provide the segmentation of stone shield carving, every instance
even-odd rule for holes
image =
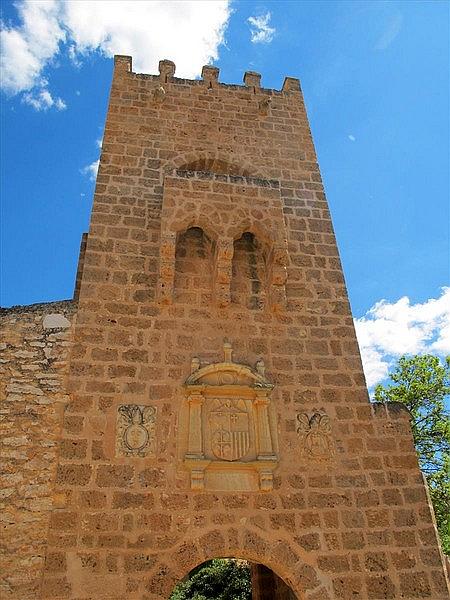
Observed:
[[[250,428],[249,415],[246,409],[245,402],[238,400],[225,400],[215,399],[214,406],[210,413],[209,418],[211,430],[211,441],[212,451],[217,458],[228,461],[235,461],[244,457],[250,449]]]
[[[185,398],[180,421],[180,445],[184,466],[190,471],[191,489],[199,490],[208,489],[222,491],[270,491],[273,486],[273,473],[278,464],[278,449],[275,417],[271,409],[271,394],[274,386],[266,379],[263,359],[258,361],[254,369],[243,363],[235,363],[232,358],[232,348],[230,343],[224,342],[224,361],[202,365],[200,359],[193,357],[191,364],[191,373],[184,384]]]
[[[302,454],[319,459],[326,459],[331,457],[333,453],[333,449],[331,431],[331,423],[329,417],[323,413],[316,412],[310,417],[305,413],[301,413],[297,415],[297,425],[296,430],[301,442],[301,450]]]
[[[120,456],[135,456],[142,457],[154,454],[155,450],[155,432],[156,408],[152,406],[147,406],[132,404],[120,405],[118,408],[116,442],[116,453]]]

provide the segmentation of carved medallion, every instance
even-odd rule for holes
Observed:
[[[209,418],[211,429],[211,440],[212,452],[217,458],[228,461],[234,461],[238,460],[246,455],[250,447],[249,415],[246,409],[245,402],[241,400],[221,399],[215,399],[213,408],[210,413]]]
[[[118,409],[117,422],[116,449],[118,456],[133,456],[144,457],[155,453],[155,434],[156,408],[152,406],[147,406],[131,404],[129,405],[120,405]]]
[[[310,417],[305,413],[301,413],[297,415],[297,426],[296,431],[300,438],[302,453],[308,456],[319,459],[326,459],[331,457],[333,453],[333,448],[331,432],[331,423],[329,417],[323,413],[316,412]]]
[[[229,372],[221,372],[223,373],[219,373],[217,378],[220,385],[228,385],[236,383],[236,377],[235,373]]]

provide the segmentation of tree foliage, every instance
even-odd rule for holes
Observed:
[[[390,375],[391,384],[375,386],[375,400],[382,402],[399,402],[405,405],[411,413],[411,426],[420,466],[427,479],[443,549],[446,554],[450,554],[450,414],[448,409],[450,405],[450,356],[443,364],[438,357],[431,355],[418,355],[410,357],[404,356],[399,359],[395,369]]]
[[[247,562],[233,559],[214,559],[201,565],[190,573],[186,581],[179,583],[171,595],[170,600],[251,600],[251,582],[250,567]]]

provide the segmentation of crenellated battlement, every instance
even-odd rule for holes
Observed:
[[[175,77],[176,66],[173,61],[165,59],[159,61],[159,75],[135,73],[132,70],[132,57],[124,55],[114,55],[115,74],[122,74],[126,73],[140,78],[144,77],[149,78],[162,84],[172,83],[190,85],[202,85],[210,89],[217,87],[235,89],[239,88],[248,90],[253,93],[260,92],[271,94],[282,94],[301,93],[300,79],[287,76],[284,80],[283,85],[281,90],[261,87],[261,74],[253,71],[247,71],[244,73],[243,80],[244,85],[221,83],[219,77],[220,72],[219,68],[212,65],[206,65],[202,67],[201,79],[188,79]]]

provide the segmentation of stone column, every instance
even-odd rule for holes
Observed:
[[[268,411],[269,399],[266,395],[267,392],[259,392],[254,401],[256,409],[256,417],[258,426],[259,442],[258,453],[257,460],[275,460],[276,458],[273,451],[272,440],[271,436]]]
[[[218,304],[221,308],[228,306],[230,302],[230,289],[232,274],[232,267],[233,245],[232,240],[221,238],[217,242],[216,262],[215,285],[215,293]]]
[[[186,456],[187,459],[200,459],[204,458],[202,444],[202,413],[203,395],[199,393],[190,394],[188,399],[189,407],[189,426],[188,449]]]

